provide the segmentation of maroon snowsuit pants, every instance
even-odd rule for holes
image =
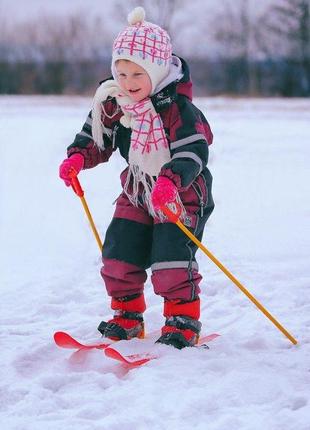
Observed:
[[[151,279],[155,293],[169,300],[181,299],[186,300],[194,300],[200,292],[199,285],[202,278],[198,270],[198,265],[195,258],[197,247],[176,225],[168,221],[163,223],[149,215],[142,198],[139,207],[133,206],[123,191],[116,201],[115,213],[106,233],[103,249],[103,265],[101,272],[108,294],[115,298],[119,298],[143,292],[145,282],[147,278],[146,269],[151,268]],[[212,176],[207,169],[201,173],[187,190],[179,193],[187,214],[184,223],[197,238],[201,240],[205,223],[213,210],[214,204],[211,193]],[[127,174],[126,169],[121,176],[122,181]]]

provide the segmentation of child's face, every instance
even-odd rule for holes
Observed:
[[[152,86],[150,78],[147,72],[140,66],[130,61],[118,60],[115,65],[116,70],[117,74],[117,79],[120,86],[123,91],[132,99],[136,102],[138,102],[149,96],[152,90]]]

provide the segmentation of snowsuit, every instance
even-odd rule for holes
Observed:
[[[108,294],[116,299],[142,293],[147,276],[146,269],[151,268],[152,274],[151,278],[155,293],[169,300],[193,300],[198,297],[201,278],[195,256],[197,248],[177,226],[167,221],[163,222],[150,216],[147,210],[142,189],[139,195],[139,206],[135,208],[123,191],[117,200],[115,211],[112,221],[106,233],[103,249],[103,265],[101,272]],[[159,173],[174,181],[186,211],[184,224],[201,240],[206,222],[214,208],[214,204],[211,192],[212,177],[207,167],[208,157],[208,147],[212,142],[213,137],[208,123],[201,111],[192,104],[192,85],[187,64],[182,60],[184,77],[179,81],[174,81],[159,92],[151,97],[155,110],[160,114],[168,141],[172,160],[163,166]],[[84,169],[92,168],[99,163],[107,161],[117,148],[128,163],[131,129],[123,126],[119,121],[122,115],[114,98],[109,98],[104,104],[105,117],[104,124],[108,134],[104,134],[104,151],[97,148],[92,139],[92,119],[90,113],[82,129],[68,149],[68,156],[78,152],[84,156]],[[121,174],[121,182],[124,187],[127,173],[127,168]]]

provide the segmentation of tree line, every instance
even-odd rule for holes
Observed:
[[[200,2],[199,14],[194,17],[180,12],[189,5],[183,0],[159,0],[155,3],[145,0],[138,3],[145,6],[150,21],[158,22],[171,33],[175,53],[185,57],[189,63],[195,86],[195,95],[217,95],[222,94],[308,97],[310,93],[310,0],[280,0],[270,4],[261,14],[253,13],[253,0],[222,0],[221,5],[215,12],[209,13],[208,2]],[[63,17],[47,16],[10,26],[10,22],[0,17],[1,32],[0,37],[0,94],[88,94],[93,92],[99,81],[110,75],[111,48],[113,39],[116,35],[109,26],[108,18],[88,16],[84,13],[79,12]],[[122,8],[128,10],[133,2],[120,0],[114,4],[117,12],[113,18],[114,27],[121,29],[125,22],[117,22],[116,17],[127,15],[125,11],[119,13]]]

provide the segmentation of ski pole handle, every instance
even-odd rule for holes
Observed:
[[[84,192],[79,181],[78,176],[77,178],[77,173],[74,168],[71,168],[69,174],[69,175],[71,179],[71,185],[73,189],[73,190],[79,197],[83,197],[84,196]]]
[[[176,202],[174,202],[171,204],[168,205],[174,205],[176,210],[175,212],[174,212],[166,206],[165,205],[161,206],[161,210],[167,217],[172,223],[177,223],[182,212],[182,209],[180,204]]]

